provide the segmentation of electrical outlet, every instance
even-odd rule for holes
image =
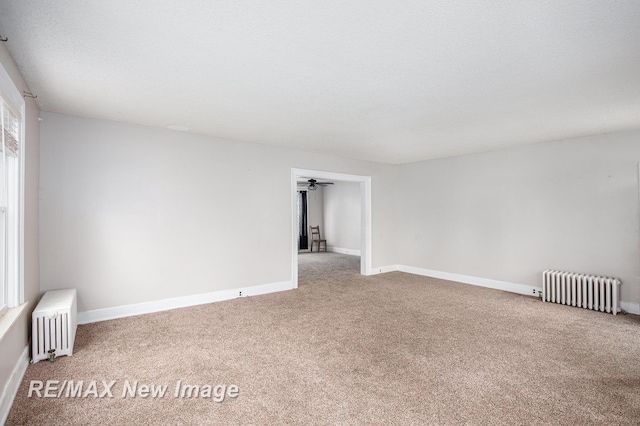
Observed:
[[[537,291],[534,287],[533,292],[534,293],[532,294],[537,295]]]
[[[243,296],[242,291],[239,291],[239,297],[242,297]]]

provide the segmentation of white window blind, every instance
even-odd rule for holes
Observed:
[[[7,155],[17,157],[19,149],[19,133],[20,123],[18,117],[4,100],[2,100],[1,110],[2,120],[2,145],[0,148]]]

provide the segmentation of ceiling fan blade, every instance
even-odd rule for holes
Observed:
[[[321,186],[333,185],[335,183],[329,182],[318,182],[320,183],[316,183],[316,185]]]

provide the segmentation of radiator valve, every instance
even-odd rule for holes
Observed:
[[[56,349],[51,349],[48,351],[49,357],[49,361],[52,363],[54,363],[55,359],[55,353]]]

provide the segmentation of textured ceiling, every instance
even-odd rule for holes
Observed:
[[[21,1],[0,0],[0,34],[9,38],[7,46],[43,110],[162,127],[187,128],[190,132],[341,156],[395,164],[640,127],[640,0],[491,1],[299,0],[255,1],[231,0],[81,1],[61,0]]]

